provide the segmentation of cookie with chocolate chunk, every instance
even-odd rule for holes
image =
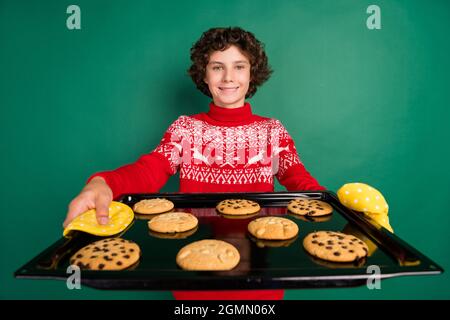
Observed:
[[[303,241],[303,245],[306,251],[313,256],[325,260],[335,262],[350,262],[357,261],[364,258],[368,255],[368,246],[361,240],[354,236],[338,232],[326,231],[319,231],[308,234]]]
[[[202,240],[191,243],[181,248],[176,257],[176,262],[183,270],[221,271],[230,270],[237,266],[240,260],[240,255],[238,250],[231,244],[222,240],[206,239],[207,240]]]
[[[274,240],[283,240],[290,239],[294,237],[298,234],[299,230],[297,224],[289,219],[280,217],[268,216],[252,220],[248,225],[248,230],[250,234],[259,239]]]
[[[258,203],[250,200],[242,199],[227,199],[220,202],[216,207],[217,211],[223,214],[228,215],[245,215],[252,214],[257,212],[261,209]]]
[[[301,198],[297,198],[290,201],[287,207],[289,211],[295,214],[314,217],[328,215],[332,213],[333,209],[331,205],[323,201],[312,199]]]
[[[139,214],[155,214],[167,212],[173,209],[174,207],[174,203],[169,200],[162,198],[155,198],[153,199],[148,199],[142,200],[136,203],[133,207],[133,211],[134,211]]]
[[[148,222],[148,226],[150,230],[157,232],[164,233],[169,233],[184,232],[190,230],[194,228],[198,225],[198,219],[193,215],[189,213],[183,212],[172,212],[159,215],[153,218]]]
[[[141,251],[138,245],[131,241],[119,238],[109,238],[94,242],[82,248],[73,255],[70,260],[70,264],[79,266],[80,269],[89,270],[123,270],[132,266],[138,262],[140,257]]]

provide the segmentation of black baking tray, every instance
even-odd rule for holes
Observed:
[[[338,200],[334,192],[327,191],[310,191],[304,192],[180,194],[182,193],[138,194],[129,194],[121,196],[118,200],[132,207],[137,202],[144,199],[165,198],[174,202],[176,211],[192,212],[199,220],[199,226],[193,234],[178,238],[162,238],[149,232],[146,218],[136,214],[134,222],[120,237],[134,241],[140,246],[142,253],[139,263],[129,270],[119,271],[88,271],[82,270],[80,276],[81,284],[95,288],[125,290],[131,289],[144,290],[217,290],[240,289],[290,289],[357,286],[366,284],[374,279],[376,270],[380,270],[379,279],[402,276],[434,275],[444,272],[442,268],[406,242],[377,224],[368,222],[362,215],[343,206]],[[257,201],[262,209],[256,216],[283,216],[297,223],[299,227],[299,233],[297,237],[288,241],[258,242],[247,233],[247,225],[255,216],[234,218],[222,216],[216,212],[215,208],[218,202],[230,198],[241,198]],[[15,278],[67,280],[73,273],[68,271],[70,256],[80,248],[101,238],[79,232],[71,238],[61,238],[15,272]],[[331,263],[311,257],[303,248],[302,241],[308,233],[321,230],[338,231],[357,236],[368,244],[370,256],[365,260],[349,264]],[[175,259],[177,252],[185,245],[201,239],[218,239],[226,241],[237,247],[241,256],[240,262],[232,271],[184,271],[177,266]],[[289,213],[286,208],[289,201],[299,197],[323,200],[332,205],[334,212],[329,216],[320,219],[300,218]]]

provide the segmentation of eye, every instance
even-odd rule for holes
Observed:
[[[238,65],[237,64],[236,69],[240,70],[245,69],[245,65]]]
[[[222,66],[216,66],[218,65],[212,67],[213,72],[214,71],[218,71],[222,69]]]

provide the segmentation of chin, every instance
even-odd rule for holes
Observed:
[[[238,98],[225,97],[221,99],[217,99],[220,103],[224,105],[228,105],[239,104],[239,101],[242,99]]]

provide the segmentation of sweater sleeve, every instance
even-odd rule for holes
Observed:
[[[327,189],[325,187],[320,185],[316,179],[308,172],[299,157],[293,140],[282,124],[277,119],[274,132],[272,134],[272,146],[274,169],[277,178],[281,185],[285,186],[288,191],[312,190],[314,191],[323,190]]]
[[[171,176],[177,172],[182,157],[183,147],[183,130],[186,116],[181,116],[168,128],[158,146],[151,152],[140,157],[136,162],[122,166],[114,170],[100,172],[96,173],[89,177],[88,182],[97,176],[104,178],[106,182],[113,192],[113,198],[117,198],[119,195],[127,193],[145,193],[158,192],[164,185]]]

